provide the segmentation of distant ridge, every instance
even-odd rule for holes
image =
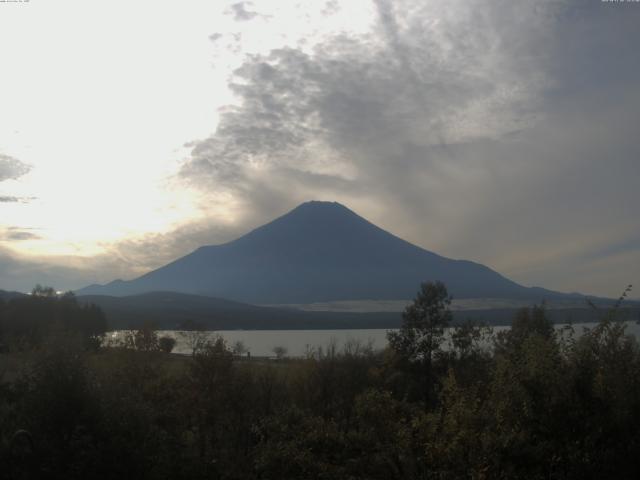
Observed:
[[[169,291],[216,297],[251,303],[270,304],[303,303],[365,299],[391,300],[413,298],[421,281],[443,280],[455,298],[503,298],[522,299],[538,302],[544,299],[571,298],[580,297],[537,288],[527,288],[512,281],[483,265],[469,261],[449,259],[409,243],[374,225],[339,203],[311,201],[233,241],[220,245],[204,246],[187,255],[131,281],[118,280],[103,286],[90,286],[78,291],[79,296],[93,294],[118,296],[131,295],[154,291]]]
[[[26,296],[26,294],[18,292],[12,291],[10,291],[0,290],[0,299],[4,301],[8,301],[14,299],[14,298],[18,298]]]
[[[78,301],[94,304],[100,307],[106,315],[110,329],[123,329],[136,328],[149,321],[158,329],[182,329],[189,321],[210,330],[231,329],[295,329],[328,328],[396,328],[400,323],[400,314],[396,312],[355,313],[349,312],[305,312],[293,309],[264,307],[210,297],[171,292],[151,292],[142,294],[118,297],[99,295],[78,296]]]
[[[137,295],[118,297],[98,295],[78,296],[80,302],[98,305],[106,315],[110,329],[125,329],[138,328],[150,321],[155,328],[174,330],[183,328],[190,323],[211,330],[256,329],[260,330],[283,329],[329,329],[398,328],[402,321],[401,313],[397,311],[348,312],[344,311],[303,311],[292,308],[280,308],[257,306],[210,297],[171,292],[151,292]],[[454,325],[471,319],[494,325],[509,325],[513,319],[514,309],[503,306],[498,308],[486,309],[453,310]],[[551,308],[546,312],[551,320],[558,323],[598,321],[598,312],[576,305],[565,308]],[[640,311],[640,305],[625,308],[628,319],[636,317]]]

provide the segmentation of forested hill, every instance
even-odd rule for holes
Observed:
[[[306,311],[284,308],[263,307],[209,297],[171,292],[152,292],[144,294],[120,297],[93,295],[77,297],[79,302],[98,305],[105,314],[110,329],[137,328],[148,322],[161,329],[181,329],[186,325],[195,323],[210,330],[253,329],[265,330],[281,329],[397,328],[402,322],[401,312],[366,312]],[[508,308],[454,310],[453,319],[455,324],[470,320],[496,325],[510,325],[516,309]],[[585,307],[551,308],[547,310],[548,317],[555,323],[598,321],[598,312]],[[627,319],[636,319],[640,313],[638,306],[628,305],[625,309]]]

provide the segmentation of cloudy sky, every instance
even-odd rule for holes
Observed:
[[[136,276],[207,244],[224,243],[310,199],[337,200],[380,226],[416,244],[445,256],[479,261],[525,285],[616,297],[628,283],[640,283],[640,224],[637,205],[640,182],[640,3],[589,1],[412,0],[232,1],[31,0],[0,5],[0,289],[29,290],[37,281],[65,289]]]

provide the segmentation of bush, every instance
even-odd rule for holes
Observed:
[[[158,339],[158,346],[161,351],[165,353],[171,353],[171,352],[175,347],[177,342],[174,338],[167,336],[163,336]]]

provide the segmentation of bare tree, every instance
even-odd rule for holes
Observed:
[[[182,340],[191,351],[192,355],[195,355],[206,347],[210,339],[210,332],[207,331],[202,324],[192,321],[187,321],[182,323],[181,328],[182,330],[178,333]]]
[[[279,360],[283,359],[286,355],[288,351],[286,347],[282,346],[277,346],[273,347],[272,352],[277,356],[275,357]]]
[[[247,346],[245,345],[243,341],[239,340],[238,340],[233,344],[232,349],[232,351],[236,356],[240,357],[247,353],[249,350]]]

